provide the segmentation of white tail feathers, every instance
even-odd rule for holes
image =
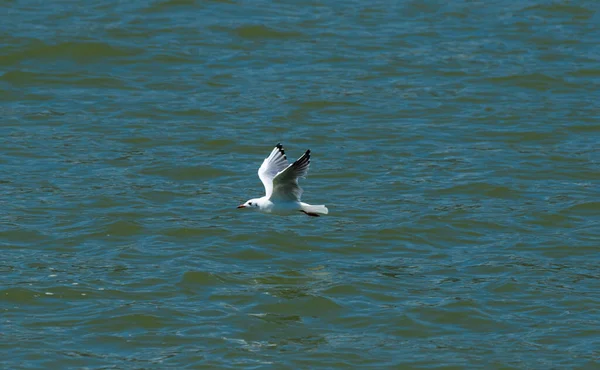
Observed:
[[[302,205],[302,210],[308,213],[324,214],[328,214],[328,208],[324,205],[311,205],[304,203]]]

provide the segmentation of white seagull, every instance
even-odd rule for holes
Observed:
[[[310,150],[308,150],[297,160],[293,164],[289,165],[283,148],[281,144],[277,144],[270,154],[263,162],[258,171],[258,175],[262,182],[265,188],[266,195],[260,198],[251,199],[240,205],[236,208],[255,208],[262,212],[280,214],[292,214],[299,211],[304,213],[309,216],[317,217],[321,214],[328,214],[328,209],[323,205],[311,205],[300,201],[303,190],[298,184],[298,177],[305,177],[308,171],[310,163]]]

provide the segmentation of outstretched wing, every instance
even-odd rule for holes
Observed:
[[[266,196],[269,197],[271,196],[273,189],[273,179],[277,174],[285,169],[288,165],[288,161],[283,148],[279,142],[270,154],[263,162],[258,171],[258,175],[263,184],[265,188]]]
[[[298,177],[305,177],[308,172],[310,161],[310,150],[307,150],[300,158],[276,175],[273,179],[273,190],[270,199],[273,201],[277,200],[282,201],[300,201],[303,190],[298,184]]]

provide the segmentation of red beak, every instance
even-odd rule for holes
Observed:
[[[236,207],[239,209],[240,208],[244,208],[247,207],[243,204],[240,205]]]

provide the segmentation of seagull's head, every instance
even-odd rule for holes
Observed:
[[[259,199],[251,199],[238,206],[237,208],[254,208],[260,206],[258,205]]]

